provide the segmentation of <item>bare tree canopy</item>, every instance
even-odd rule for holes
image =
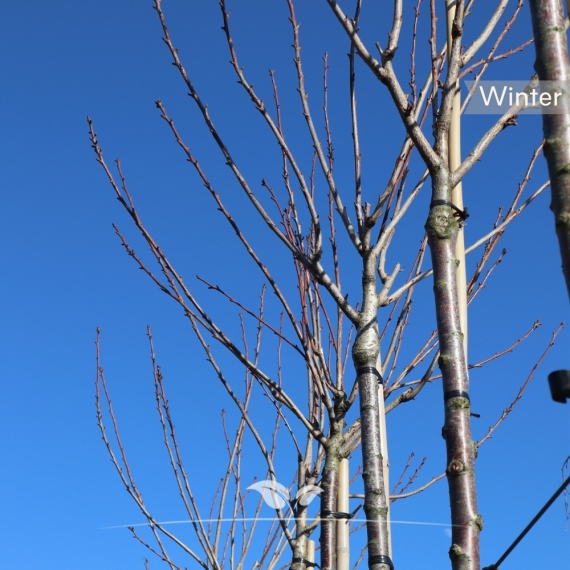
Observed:
[[[81,446],[82,467],[63,462],[68,474],[81,469],[80,482],[100,528],[99,545],[133,536],[134,567],[322,570],[428,568],[479,570],[493,562],[540,507],[567,473],[568,450],[558,430],[569,423],[562,406],[550,402],[545,376],[567,357],[554,245],[545,243],[549,182],[542,154],[551,152],[529,103],[536,88],[530,14],[521,1],[421,0],[368,5],[360,0],[214,2],[193,4],[155,0],[152,7],[108,6],[106,35],[86,31],[81,43],[99,54],[76,73],[92,84],[87,127],[92,153],[82,167],[81,200],[64,202],[78,234],[95,235],[92,250],[62,257],[62,293],[74,289],[57,318],[97,323],[95,397],[98,446]],[[560,558],[566,514],[561,499],[550,522],[508,559],[515,567],[522,560],[555,568]],[[76,400],[56,389],[45,405],[73,417]],[[488,81],[522,81],[521,91],[490,90]],[[57,250],[57,229],[39,247]],[[498,115],[480,106],[507,101]],[[113,561],[118,568],[129,564],[123,551]],[[87,155],[86,133],[75,152]],[[548,553],[537,552],[535,539],[548,546]],[[93,409],[88,415],[94,440]]]

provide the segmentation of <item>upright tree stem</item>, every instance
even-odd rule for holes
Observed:
[[[326,456],[321,483],[322,492],[320,496],[321,500],[321,532],[320,536],[321,550],[321,570],[336,570],[337,521],[333,513],[338,511],[337,503],[339,484],[339,469],[341,461],[341,448],[344,441],[343,428],[346,409],[344,400],[336,399],[334,407],[334,414],[331,418],[330,435],[326,445]]]
[[[388,512],[383,473],[383,465],[380,438],[380,419],[378,411],[378,378],[372,373],[360,373],[358,377],[358,383],[360,399],[360,409],[363,464],[363,476],[365,496],[364,509],[367,520],[367,530],[369,565],[370,570],[390,570],[389,564],[381,562],[370,564],[370,560],[379,560],[379,556],[389,556],[387,516]]]
[[[378,396],[378,383],[381,379],[380,374],[376,367],[380,352],[380,345],[377,320],[378,304],[376,290],[376,259],[369,250],[364,256],[364,266],[362,280],[363,297],[362,308],[358,318],[357,335],[352,351],[353,362],[356,369],[360,403],[361,435],[361,446],[363,461],[363,477],[365,497],[364,506],[367,522],[368,565],[370,570],[391,570],[388,524],[388,499],[384,477],[381,437],[381,420]],[[369,243],[364,240],[365,248]]]
[[[336,566],[336,521],[333,517],[324,515],[328,511],[336,511],[337,496],[338,490],[338,460],[328,459],[333,455],[327,450],[327,458],[321,483],[323,490],[321,497],[321,533],[320,537],[321,553],[321,570],[335,570]]]
[[[570,106],[568,85],[560,85],[565,96],[561,98],[558,114],[543,114],[543,127],[545,140],[544,153],[547,161],[551,184],[552,199],[551,208],[554,214],[556,234],[558,238],[562,262],[562,267],[569,295],[570,295]],[[530,4],[536,50],[536,68],[540,80],[563,81],[570,81],[570,65],[562,2],[561,0],[531,0]]]
[[[445,415],[443,431],[447,452],[447,466],[446,471],[450,496],[452,532],[452,543],[450,554],[453,570],[480,570],[479,534],[482,528],[482,519],[478,513],[474,466],[476,449],[471,436],[470,417],[469,384],[460,322],[456,276],[457,267],[455,253],[459,222],[455,219],[451,207],[439,205],[431,208],[426,227],[432,260],[437,321],[440,349],[439,365],[442,373]],[[449,200],[451,196],[448,170],[442,166],[437,172],[432,172],[433,193],[432,200]]]

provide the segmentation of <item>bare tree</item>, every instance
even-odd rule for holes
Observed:
[[[240,472],[244,433],[249,431],[265,461],[268,481],[278,484],[274,465],[276,430],[284,424],[296,449],[295,498],[287,503],[274,502],[278,530],[271,530],[264,551],[253,554],[258,568],[274,568],[287,546],[291,552],[291,569],[300,570],[311,566],[309,537],[320,528],[320,568],[332,570],[336,567],[336,525],[351,514],[337,512],[339,464],[361,446],[368,559],[371,570],[393,569],[390,539],[389,501],[415,495],[446,475],[449,487],[452,531],[451,562],[453,570],[480,569],[479,536],[483,522],[477,508],[475,461],[478,445],[471,436],[468,366],[463,345],[456,274],[456,240],[468,212],[452,202],[452,192],[503,129],[515,125],[520,106],[514,106],[491,126],[456,169],[449,167],[449,126],[461,74],[475,73],[476,83],[493,63],[522,50],[529,42],[498,54],[501,42],[514,24],[523,2],[504,20],[507,0],[500,0],[486,24],[464,46],[471,3],[456,0],[449,43],[436,24],[445,4],[415,5],[410,24],[411,59],[395,56],[401,42],[404,8],[402,0],[394,1],[387,44],[367,45],[361,0],[356,0],[350,15],[334,0],[323,3],[323,17],[332,12],[340,25],[336,42],[345,40],[349,54],[347,74],[352,140],[352,191],[347,191],[346,177],[337,175],[328,98],[328,57],[324,55],[322,117],[318,120],[309,102],[301,51],[301,35],[293,1],[287,0],[299,104],[313,151],[306,158],[286,139],[276,73],[269,71],[275,109],[271,111],[246,76],[230,26],[230,16],[225,0],[220,0],[221,21],[231,63],[238,81],[273,137],[281,159],[282,189],[278,190],[264,177],[261,193],[254,190],[231,151],[206,102],[201,97],[170,34],[161,0],[154,4],[171,58],[224,160],[256,212],[258,221],[269,229],[281,248],[280,259],[291,258],[298,294],[280,286],[226,205],[161,100],[155,104],[179,147],[278,300],[283,319],[271,323],[262,309],[252,310],[221,286],[199,279],[258,324],[254,354],[249,354],[245,332],[241,346],[211,315],[153,237],[139,214],[118,160],[116,177],[108,166],[89,118],[92,145],[116,196],[147,243],[159,271],[151,269],[115,225],[124,248],[151,280],[182,308],[213,369],[242,416],[234,440],[228,438],[229,466],[215,507],[220,514],[225,510],[230,474],[234,477],[233,519],[245,508]],[[403,488],[404,472],[389,497],[384,414],[419,396],[426,384],[442,378],[447,458],[445,473],[408,492],[423,462]],[[172,568],[178,568],[162,543],[166,536],[205,568],[242,568],[253,536],[244,529],[240,555],[234,555],[237,527],[231,526],[227,552],[220,553],[220,527],[211,533],[204,526],[179,454],[160,371],[156,364],[151,341],[152,365],[160,420],[173,471],[203,553],[193,551],[152,517],[134,483],[111,411],[123,467],[106,435],[98,396],[98,419],[107,447],[125,486],[147,519],[159,548],[145,544]],[[382,181],[364,184],[358,109],[356,72],[371,73],[386,89],[402,125],[402,141],[391,168]],[[505,213],[500,209],[495,225],[466,249],[468,254],[484,244],[482,256],[465,288],[471,301],[485,285],[504,254],[492,255],[507,227],[548,185],[547,181],[521,201],[543,144],[538,145]],[[416,286],[433,273],[437,328],[403,366],[399,361]],[[428,178],[431,183],[431,197],[425,230],[416,226],[419,246],[406,278],[402,279],[404,260],[387,268],[389,247]],[[245,389],[240,397],[216,359],[204,335],[209,335],[245,367]],[[269,432],[255,425],[249,409],[252,390],[261,389],[275,410],[275,422]],[[281,351],[302,361],[307,389],[306,399],[300,402],[292,378],[281,377]],[[278,337],[278,377],[269,373],[259,358],[263,330]],[[348,260],[347,247],[357,259],[361,275],[357,301],[349,301],[349,292],[356,290],[354,271],[341,273],[341,250]],[[426,20],[429,25],[430,58],[418,53],[418,25]],[[310,519],[304,493],[315,486],[320,495],[320,514]],[[423,268],[426,245],[431,249],[431,269]],[[108,394],[101,366],[98,362],[98,381]],[[356,378],[346,370],[350,349]],[[418,379],[409,378],[422,364],[425,368]],[[418,169],[411,161],[422,164],[417,180],[409,184]],[[404,73],[410,85],[407,93],[401,85]],[[354,201],[354,213],[350,213],[346,200]],[[492,429],[505,419],[518,398]],[[480,56],[491,37],[494,44]],[[511,350],[538,325],[507,349]],[[379,327],[379,314],[385,318],[385,326]],[[353,409],[358,396],[360,414]],[[433,375],[437,363],[442,376]]]

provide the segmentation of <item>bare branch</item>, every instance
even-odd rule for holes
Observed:
[[[508,3],[508,0],[500,0],[500,1],[495,10],[479,37],[473,41],[471,45],[464,53],[461,59],[462,66],[464,66],[472,59],[489,37],[495,28],[503,13]],[[522,0],[519,0],[519,4],[522,4]]]
[[[527,207],[546,189],[550,186],[550,182],[546,182],[518,208],[512,214],[509,218],[505,220],[491,231],[466,249],[466,254],[471,252],[497,234],[504,231],[507,225]]]
[[[434,477],[428,482],[422,486],[409,492],[396,495],[390,497],[391,502],[395,502],[395,501],[413,496],[422,492],[438,481],[445,477],[446,473],[444,472],[439,475]]]
[[[518,113],[523,109],[524,105],[523,97],[521,97],[521,102],[510,107],[503,115],[482,137],[462,163],[450,176],[452,186],[457,185],[467,173],[481,157],[483,153],[502,130],[510,126],[515,126]],[[538,86],[538,79],[536,74],[531,80],[524,92],[529,92]]]
[[[507,348],[502,351],[494,353],[493,355],[482,360],[474,364],[469,364],[468,367],[469,370],[482,367],[482,366],[507,354],[513,352],[514,349],[525,340],[541,325],[541,321],[536,321],[526,333]],[[398,388],[402,388],[416,385],[422,380],[416,380],[399,385]],[[429,377],[428,383],[441,378],[440,374]]]
[[[145,517],[159,545],[164,558],[169,560],[156,529],[174,542],[188,554],[206,570],[208,566],[197,554],[155,520],[144,504],[142,497],[134,481],[125,450],[122,444],[117,423],[103,370],[100,361],[99,339],[100,329],[96,329],[98,334],[96,343],[97,349],[96,407],[98,425],[111,460],[128,493],[133,499]],[[125,471],[124,472],[114,452],[106,433],[101,406],[101,387],[102,387],[112,424],[115,437]],[[217,563],[214,559],[215,568],[219,570]]]
[[[356,29],[335,0],[327,0],[329,6],[356,47],[358,54],[379,80],[388,87],[391,96],[409,134],[429,168],[434,169],[441,165],[441,160],[432,148],[429,142],[422,132],[409,107],[407,99],[397,79],[389,61],[380,63],[372,56],[362,41]]]
[[[486,440],[490,438],[495,429],[504,421],[513,410],[516,405],[521,398],[526,388],[532,379],[535,372],[552,347],[553,347],[557,336],[565,324],[561,323],[557,329],[552,335],[550,342],[531,370],[527,378],[519,390],[514,400],[503,412],[500,417],[493,426],[491,426],[485,436],[477,443],[477,447],[480,447]]]
[[[384,53],[386,57],[394,58],[393,57],[397,48],[403,19],[403,0],[394,0],[393,22],[391,31],[389,34],[389,39],[387,47]]]
[[[358,225],[358,230],[360,235],[363,223],[362,206],[362,191],[361,168],[361,157],[357,115],[356,85],[355,82],[355,53],[356,49],[354,43],[351,42],[349,57],[349,79],[352,131],[354,164],[355,186],[355,208]],[[358,21],[362,4],[362,0],[357,0],[355,15],[352,22],[353,26],[358,30]]]
[[[162,374],[160,368],[157,364],[150,326],[147,326],[147,335],[149,339],[149,345],[155,385],[155,395],[164,441],[179,492],[191,521],[197,537],[210,562],[215,566],[216,557],[206,531],[203,525],[201,516],[191,488],[187,474],[184,468],[179,448],[174,425],[171,418],[169,406],[165,392]]]
[[[238,83],[243,86],[258,110],[266,121],[274,135],[284,155],[291,165],[298,181],[314,226],[317,240],[316,243],[316,251],[320,253],[322,246],[322,238],[318,213],[316,211],[310,192],[303,175],[299,167],[286,143],[280,126],[276,125],[268,113],[262,100],[258,98],[253,89],[253,86],[248,83],[244,75],[243,70],[239,65],[229,27],[229,13],[225,10],[225,0],[220,0],[219,4],[221,9],[224,23],[222,28],[225,33],[231,57],[231,63],[238,77]]]
[[[476,89],[477,86],[482,76],[488,68],[491,62],[499,59],[503,59],[522,49],[531,43],[532,40],[526,42],[517,48],[510,50],[501,56],[493,57],[496,51],[506,35],[510,30],[517,18],[519,12],[523,4],[523,0],[518,0],[517,6],[513,15],[506,23],[503,30],[496,40],[482,64],[482,68],[478,72],[475,77],[474,81],[462,104],[462,110],[464,110]],[[472,65],[470,69],[475,68]]]
[[[402,403],[413,400],[428,382],[432,380],[431,375],[437,363],[440,354],[437,350],[426,372],[420,381],[416,385],[414,388],[410,388],[396,397],[395,399],[386,406],[386,414]]]
[[[177,49],[172,43],[161,6],[161,0],[155,0],[154,7],[159,16],[164,35],[164,41],[168,47],[173,58],[173,63],[180,73],[185,83],[189,90],[189,94],[196,103],[210,132],[221,151],[227,164],[243,189],[249,199],[268,226],[292,252],[296,251],[294,247],[285,236],[277,227],[265,211],[246,181],[220,136],[209,114],[207,106],[203,103],[198,94],[179,58]],[[164,113],[161,102],[157,101],[156,103],[160,110]]]
[[[332,169],[328,166],[313,122],[308,103],[308,95],[305,90],[304,77],[301,60],[301,49],[299,41],[299,25],[296,20],[292,0],[287,0],[290,14],[290,19],[293,30],[293,47],[295,52],[295,56],[294,60],[297,72],[299,92],[303,109],[303,114],[309,130],[315,151],[331,192],[334,198],[337,209],[352,243],[359,252],[362,252],[362,245],[358,236],[349,217],[348,212],[342,201],[333,178]]]
[[[227,298],[230,302],[238,306],[248,314],[260,322],[264,326],[266,327],[282,340],[283,340],[298,352],[302,356],[305,358],[305,353],[295,344],[283,335],[267,322],[263,320],[250,310],[232,297],[220,288],[219,285],[213,285],[203,278],[198,275],[196,277],[205,284],[211,290],[217,291]]]
[[[425,464],[427,457],[424,457],[414,472],[410,477],[406,484],[398,494],[399,495],[403,494],[405,491],[413,482],[417,477]],[[393,497],[396,493],[395,492],[400,483],[402,478],[406,471],[414,454],[412,453],[396,487],[394,489],[392,495]],[[390,501],[394,502],[395,498]]]
[[[266,462],[272,480],[276,480],[276,473],[270,453],[267,450],[260,435],[251,420],[248,413],[243,404],[233,391],[216,362],[209,347],[203,338],[195,320],[191,315],[190,319],[195,333],[203,348],[207,355],[208,362],[211,364],[224,387],[241,412],[242,416],[249,428]],[[287,526],[286,520],[280,508],[276,507],[276,512],[288,542],[292,545],[294,540]]]

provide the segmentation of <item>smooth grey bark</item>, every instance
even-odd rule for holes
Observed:
[[[293,550],[293,559],[302,560],[307,560],[307,544],[308,540],[306,536],[296,538],[295,543]],[[304,562],[293,562],[290,567],[290,570],[306,570],[307,567]]]
[[[358,331],[352,351],[353,361],[356,368],[360,403],[363,474],[365,496],[364,509],[367,520],[367,539],[369,564],[372,557],[380,555],[389,556],[387,514],[388,516],[387,499],[384,490],[385,489],[380,437],[380,416],[378,398],[378,378],[371,372],[359,373],[358,371],[365,367],[376,368],[380,347],[377,320],[378,303],[376,291],[375,257],[368,252],[364,257],[364,268],[362,280],[363,296],[362,310],[359,315]],[[383,563],[375,563],[368,566],[372,570],[390,570],[390,566]],[[367,249],[370,245],[366,240],[364,245]]]
[[[338,487],[338,470],[339,464],[338,449],[333,449],[336,447],[333,442],[332,448],[327,449],[327,454],[321,482],[321,487],[324,491],[321,495],[321,513],[324,511],[336,511]],[[325,517],[321,514],[322,520],[321,521],[320,543],[321,549],[321,570],[334,570],[336,566],[336,520],[331,517]]]
[[[380,555],[389,556],[387,517],[388,513],[387,500],[384,490],[383,456],[381,452],[379,407],[378,406],[378,379],[374,374],[366,373],[358,375],[358,382],[360,401],[360,407],[363,466],[363,476],[365,494],[364,509],[367,520],[367,540],[369,562],[372,557]],[[370,566],[371,570],[390,570],[389,565],[382,563],[377,563]]]
[[[569,295],[570,295],[570,106],[568,85],[561,86],[564,95],[561,99],[562,114],[543,114],[543,128],[545,140],[544,153],[547,161],[551,184],[552,199],[551,206],[555,220],[555,228],[558,239],[562,261],[562,267]],[[561,0],[530,0],[530,5],[536,51],[536,60],[535,67],[540,80],[563,81],[570,81],[570,65],[562,2]]]

